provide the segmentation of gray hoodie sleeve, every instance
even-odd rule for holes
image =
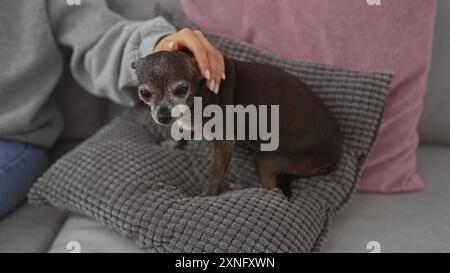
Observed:
[[[82,0],[79,6],[69,6],[65,0],[47,0],[49,18],[55,38],[60,45],[68,47],[73,50],[70,67],[74,78],[87,90],[95,95],[109,98],[115,102],[131,106],[136,105],[136,90],[137,80],[134,72],[131,68],[131,62],[152,52],[154,46],[159,39],[177,30],[162,17],[157,17],[148,21],[129,21],[108,9],[105,0]]]

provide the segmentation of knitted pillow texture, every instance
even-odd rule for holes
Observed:
[[[136,242],[138,246],[157,252],[303,252],[320,251],[332,217],[342,210],[352,196],[364,163],[370,153],[377,136],[392,75],[388,72],[362,72],[325,65],[284,59],[229,37],[207,34],[207,38],[228,57],[246,61],[265,63],[278,67],[302,79],[326,104],[338,120],[343,135],[343,154],[336,170],[326,175],[297,180],[292,183],[292,197],[289,201],[278,189],[266,190],[259,187],[259,178],[255,169],[253,152],[244,147],[235,147],[226,179],[240,185],[241,189],[226,192],[216,196],[201,197],[197,196],[211,181],[212,145],[206,141],[190,141],[180,149],[167,149],[159,144],[170,137],[168,129],[154,124],[148,110],[139,108],[131,110],[118,117],[92,137],[56,162],[35,184],[29,194],[29,202],[36,204],[48,203],[60,209],[89,216]]]

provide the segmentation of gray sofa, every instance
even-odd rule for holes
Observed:
[[[345,211],[334,219],[324,252],[368,252],[372,249],[388,252],[450,252],[450,82],[450,32],[447,28],[450,24],[450,1],[440,0],[435,30],[432,66],[422,120],[419,125],[421,144],[418,150],[418,173],[423,178],[426,188],[420,192],[390,195],[363,193],[357,193]],[[35,207],[24,204],[7,216],[0,220],[0,252],[71,252],[68,243],[72,241],[80,242],[83,252],[142,252],[132,242],[109,230],[90,219],[82,216],[64,213],[47,206]],[[79,88],[66,72],[55,96],[64,111],[66,126],[60,140],[52,153],[54,160],[72,148],[78,143],[96,131],[118,112],[121,108],[104,100],[95,98]],[[110,7],[129,18],[142,19],[153,17],[153,3],[159,2],[170,11],[180,13],[182,9],[178,0],[153,1],[141,0],[125,1],[115,0],[110,2]],[[376,248],[370,248],[374,243]]]

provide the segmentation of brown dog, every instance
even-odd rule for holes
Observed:
[[[209,105],[217,105],[224,109],[228,105],[279,105],[279,145],[276,151],[256,151],[257,166],[261,179],[261,186],[266,189],[271,189],[277,186],[283,188],[283,178],[292,177],[307,177],[325,174],[333,170],[341,157],[341,139],[338,124],[329,110],[316,95],[298,78],[272,66],[244,62],[225,58],[227,80],[223,81],[217,95],[206,89],[205,81],[198,70],[195,60],[190,53],[178,52],[160,52],[151,54],[134,62],[132,66],[137,73],[139,84],[139,96],[144,103],[150,106],[153,119],[161,125],[170,125],[178,120],[171,115],[173,107],[182,104],[192,108],[195,97],[202,97],[203,109]],[[224,178],[236,140],[213,140],[214,146],[213,183],[204,193],[216,195],[229,188]],[[265,143],[258,139],[245,141],[252,144]],[[282,190],[286,195],[290,196],[290,190]],[[195,129],[190,123],[185,128]],[[204,124],[208,119],[202,119]],[[250,133],[246,131],[247,138]]]

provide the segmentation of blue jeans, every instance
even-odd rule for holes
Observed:
[[[48,165],[49,160],[47,151],[45,149],[24,143],[11,141],[4,141],[0,140],[0,217],[5,215],[26,199],[27,192],[39,176],[43,174]]]

